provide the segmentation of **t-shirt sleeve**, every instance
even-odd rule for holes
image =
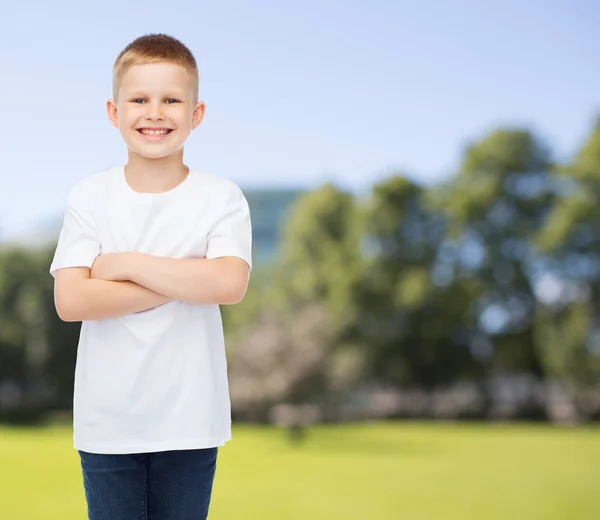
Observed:
[[[243,259],[251,269],[252,265],[251,251],[252,247],[252,234],[250,214],[247,201],[240,188],[232,183],[225,198],[218,211],[219,217],[209,233],[206,258],[210,259],[233,256]]]
[[[91,268],[95,259],[101,252],[100,242],[95,221],[91,212],[92,208],[91,201],[85,198],[80,185],[76,185],[70,190],[62,227],[53,259],[50,268],[50,274],[55,277],[56,270],[71,267],[87,267]]]

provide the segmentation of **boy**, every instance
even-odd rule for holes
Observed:
[[[220,305],[240,303],[247,288],[251,266],[251,228],[248,204],[238,186],[228,180],[189,169],[183,162],[183,145],[189,135],[202,121],[206,105],[198,99],[198,69],[190,49],[172,37],[157,34],[140,37],[127,46],[116,60],[113,72],[113,98],[107,102],[107,114],[129,148],[127,164],[80,180],[70,191],[63,226],[50,270],[55,279],[55,307],[64,321],[82,321],[75,373],[74,404],[74,445],[80,455],[89,520],[196,520],[207,517],[216,465],[218,447],[230,439],[231,418]]]

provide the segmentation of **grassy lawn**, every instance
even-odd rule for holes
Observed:
[[[468,520],[595,520],[600,518],[600,432],[599,428],[561,429],[544,426],[505,426],[403,423],[373,424],[316,428],[310,431],[304,445],[292,446],[283,431],[272,428],[238,426],[234,428],[234,440],[220,450],[210,520],[317,520],[321,519],[368,520]],[[47,519],[80,520],[87,518],[78,456],[72,447],[70,426],[56,426],[39,429],[0,428],[0,519],[21,520]]]

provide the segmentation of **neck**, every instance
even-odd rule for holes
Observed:
[[[141,156],[130,150],[128,152],[128,161],[125,167],[125,174],[127,182],[133,190],[143,193],[159,193],[169,191],[181,183],[187,177],[189,169],[183,164],[183,149],[169,156],[158,159],[149,159]]]

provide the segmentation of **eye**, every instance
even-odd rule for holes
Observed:
[[[180,101],[176,99],[172,98],[171,98],[164,101],[168,104],[179,103]]]
[[[141,98],[136,99],[132,100],[133,104],[134,103],[140,104],[145,102],[145,100]]]

